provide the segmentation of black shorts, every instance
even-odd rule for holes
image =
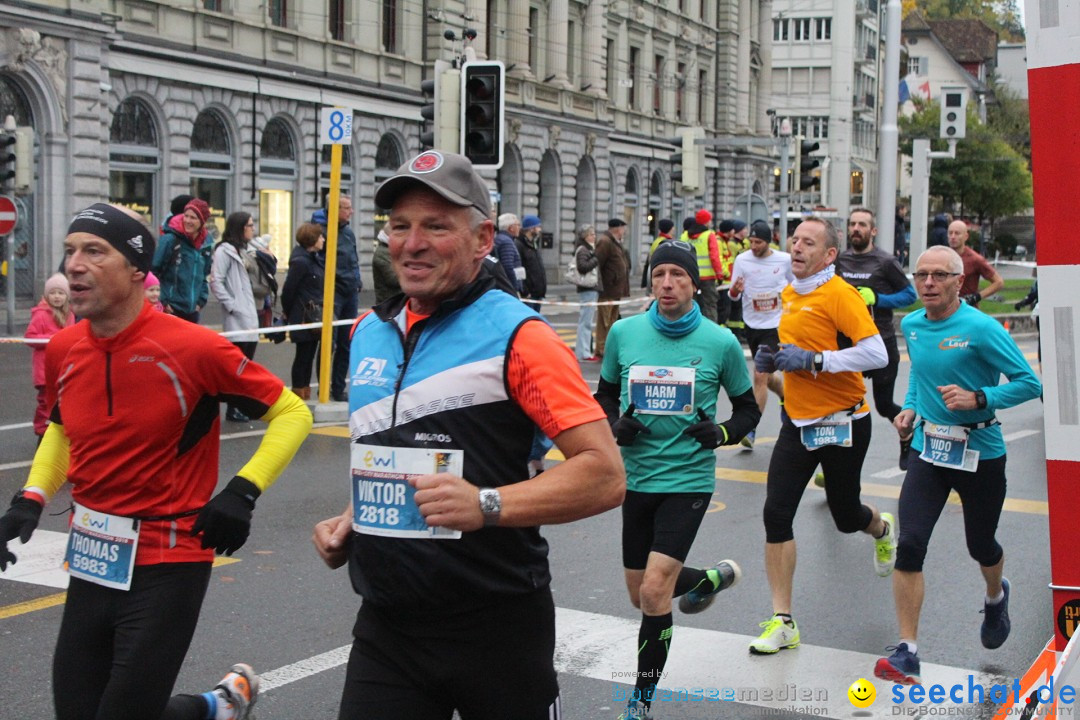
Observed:
[[[634,570],[645,570],[650,552],[658,552],[681,562],[685,562],[704,515],[710,504],[712,493],[645,493],[627,490],[622,507],[623,526],[622,530],[623,568]]]
[[[764,345],[773,349],[774,351],[778,349],[779,343],[778,328],[753,328],[748,325],[745,329],[746,340],[752,357],[756,354],[758,347]]]
[[[420,611],[412,613],[383,608],[364,602],[358,612],[338,720],[451,720],[455,708],[463,720],[560,720],[561,714],[557,676],[554,668],[555,614],[550,587],[526,595],[507,596],[493,604],[487,602],[459,615],[427,617]]]

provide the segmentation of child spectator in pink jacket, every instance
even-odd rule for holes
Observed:
[[[144,284],[145,295],[148,302],[159,312],[164,312],[164,307],[160,300],[161,292],[160,280],[151,272],[147,272]]]
[[[49,339],[62,329],[75,323],[75,317],[70,308],[69,285],[64,275],[58,273],[53,275],[46,281],[42,301],[31,310],[31,319],[25,334],[28,339]],[[39,443],[47,428],[49,409],[45,403],[45,343],[30,344],[32,351],[32,380],[37,393],[37,405],[33,421],[34,432],[37,436]]]

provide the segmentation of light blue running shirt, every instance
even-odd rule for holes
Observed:
[[[1014,406],[1039,396],[1042,391],[1041,384],[1024,356],[1008,333],[996,320],[963,302],[956,312],[941,321],[927,320],[925,308],[911,313],[902,320],[901,327],[911,362],[909,385],[903,409],[914,409],[922,421],[952,425],[979,423],[993,418],[995,410]],[[953,384],[970,391],[982,390],[986,394],[987,408],[978,410],[952,411],[947,409],[937,387]],[[1004,455],[1006,451],[1000,425],[974,429],[969,434],[969,449],[979,451],[981,459],[993,459]],[[923,434],[920,426],[915,433],[911,447],[921,453],[923,446]],[[1001,374],[1008,378],[1008,383],[999,386]]]

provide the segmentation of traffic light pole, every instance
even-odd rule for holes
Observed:
[[[778,199],[779,203],[779,225],[781,237],[786,237],[787,227],[787,214],[790,206],[791,184],[790,170],[791,164],[791,135],[780,137],[780,157],[781,161],[780,170],[780,190]]]
[[[14,251],[15,247],[15,233],[10,231],[4,239],[4,259],[6,263],[6,294],[7,317],[7,336],[14,336],[15,332],[14,326],[15,306],[15,278],[14,265],[15,255]]]
[[[911,236],[909,249],[910,267],[914,270],[914,264],[919,256],[927,248],[927,237],[929,182],[932,158],[945,158],[954,159],[957,140],[949,140],[949,151],[935,152],[930,150],[931,139],[913,139],[912,187],[910,225],[911,223]],[[879,218],[879,225],[888,221],[888,218]]]

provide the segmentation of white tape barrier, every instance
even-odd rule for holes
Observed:
[[[546,305],[574,307],[589,306],[620,306],[644,304],[651,301],[652,297],[640,297],[614,301],[596,301],[592,302],[533,300],[524,299],[521,301]],[[257,328],[246,330],[237,330],[218,333],[226,338],[255,333],[266,335],[276,334],[296,330],[318,329],[322,327],[322,322]],[[49,338],[34,338],[4,337],[0,339],[0,344],[25,344],[29,345],[46,344]],[[335,320],[330,324],[334,327],[352,325],[356,319]]]

